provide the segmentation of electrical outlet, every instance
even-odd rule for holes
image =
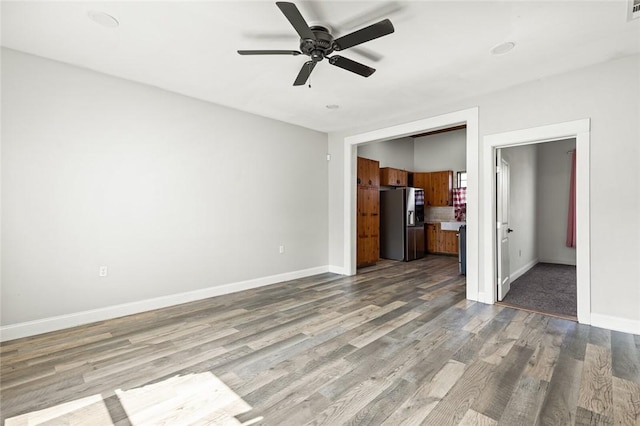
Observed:
[[[280,245],[279,248],[279,252],[280,254],[284,254],[285,252],[285,247],[284,245]]]
[[[99,269],[99,277],[107,277],[108,273],[108,269],[107,266],[100,266]]]

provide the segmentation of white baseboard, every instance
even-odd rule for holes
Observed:
[[[328,272],[330,271],[330,266],[322,266],[313,268],[264,277],[197,290],[112,306],[42,319],[9,325],[0,327],[0,341],[7,341],[86,324],[143,312],[194,301],[236,292],[301,278]]]
[[[342,275],[346,275],[345,270],[343,267],[338,267],[333,265],[329,265],[328,268],[328,272],[337,274]]]
[[[530,262],[526,264],[515,272],[511,273],[510,279],[511,283],[517,279],[536,265],[540,261],[537,259],[535,259]]]
[[[576,266],[577,264],[576,259],[551,259],[541,258],[537,261],[540,263],[544,263],[559,264],[565,265]]]
[[[640,320],[634,320],[593,313],[591,313],[590,318],[592,326],[623,332],[640,335]]]
[[[490,293],[484,292],[479,292],[478,295],[478,302],[484,303],[487,304],[494,304],[495,302],[496,301],[492,300]]]

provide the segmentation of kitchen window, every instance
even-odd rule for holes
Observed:
[[[458,188],[467,187],[467,172],[465,171],[460,171],[462,172],[457,172],[457,186]]]

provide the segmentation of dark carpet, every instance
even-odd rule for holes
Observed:
[[[576,266],[544,263],[539,263],[512,283],[511,288],[503,301],[509,304],[541,312],[576,317],[577,313]]]

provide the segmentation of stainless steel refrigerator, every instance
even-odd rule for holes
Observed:
[[[419,188],[398,188],[380,192],[380,257],[394,260],[409,261],[424,257],[425,251],[424,216],[424,191]]]

